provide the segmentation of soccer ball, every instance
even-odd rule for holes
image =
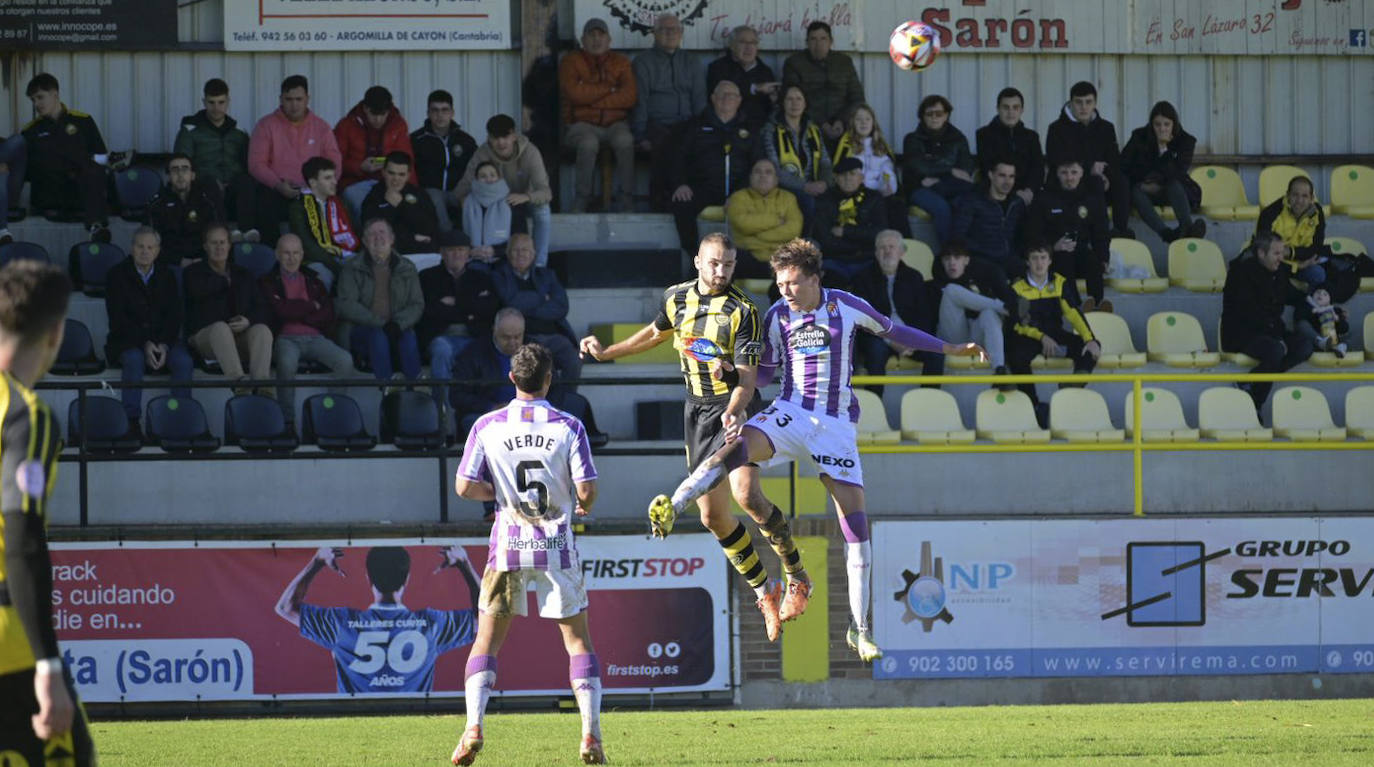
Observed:
[[[894,30],[890,38],[889,53],[892,60],[900,69],[912,71],[922,71],[932,65],[940,52],[939,33],[929,26],[918,21],[905,21]]]

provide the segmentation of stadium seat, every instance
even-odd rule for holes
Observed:
[[[1136,349],[1130,336],[1129,326],[1123,318],[1113,313],[1099,312],[1086,312],[1085,317],[1093,334],[1103,348],[1098,363],[1098,368],[1111,369],[1134,368],[1144,366],[1147,360],[1146,354]]]
[[[1314,351],[1306,361],[1316,367],[1325,368],[1342,368],[1359,367],[1364,364],[1366,357],[1364,352],[1356,350],[1349,350],[1339,357],[1334,351]]]
[[[1203,368],[1216,366],[1221,361],[1218,353],[1208,351],[1200,324],[1196,318],[1189,314],[1181,312],[1159,312],[1150,316],[1147,323],[1147,357],[1150,361],[1161,362],[1172,367],[1191,368]]]
[[[1271,406],[1273,431],[1276,436],[1299,441],[1345,441],[1346,429],[1335,424],[1325,397],[1319,390],[1306,386],[1285,386],[1274,392]]]
[[[1242,179],[1235,170],[1219,166],[1210,165],[1196,167],[1190,171],[1190,177],[1202,188],[1202,201],[1198,211],[1201,215],[1219,220],[1254,220],[1258,218],[1261,206],[1251,204],[1247,198]]]
[[[1154,293],[1166,291],[1169,285],[1168,280],[1157,275],[1153,258],[1148,248],[1144,243],[1137,240],[1121,238],[1112,238],[1110,249],[1113,255],[1119,255],[1121,264],[1132,271],[1145,270],[1147,277],[1117,277],[1107,279],[1109,285],[1120,292],[1131,293]]]
[[[976,402],[975,424],[977,437],[1000,443],[1027,444],[1049,442],[1051,435],[1050,431],[1039,427],[1029,396],[1020,391],[1005,392],[989,389],[980,393]]]
[[[735,280],[735,283],[747,292],[766,299],[773,284],[773,280],[765,278],[746,278]]]
[[[254,279],[260,278],[268,273],[276,263],[276,257],[273,248],[261,243],[242,242],[234,245],[232,255],[234,263],[247,269],[253,274]]]
[[[1365,315],[1363,323],[1363,328],[1364,350],[1367,358],[1374,359],[1374,310]]]
[[[16,241],[0,246],[0,267],[13,261],[23,259],[40,261],[46,263],[50,263],[50,258],[45,248],[37,243],[21,241]]]
[[[152,399],[146,406],[146,433],[150,442],[157,444],[165,451],[171,453],[202,453],[213,452],[220,447],[220,440],[210,433],[205,412],[201,404],[193,399],[164,395]]]
[[[1217,330],[1217,345],[1222,361],[1231,363],[1243,367],[1252,368],[1258,365],[1258,360],[1241,352],[1226,352],[1221,350],[1222,326],[1222,319],[1218,315]]]
[[[912,218],[916,218],[923,221],[931,221],[931,216],[923,209],[913,205],[908,207],[908,217]]]
[[[1274,165],[1264,167],[1261,171],[1259,177],[1259,203],[1262,207],[1270,204],[1286,195],[1288,185],[1292,178],[1300,176],[1311,180],[1309,174],[1302,168],[1290,165]]]
[[[1374,168],[1358,165],[1341,165],[1332,170],[1331,181],[1330,208],[1334,214],[1342,214],[1359,219],[1374,219]]]
[[[280,404],[274,399],[259,395],[246,394],[232,397],[226,402],[224,415],[225,435],[226,444],[239,446],[244,452],[259,454],[290,453],[298,447],[299,441],[286,424],[285,417]]]
[[[380,406],[379,430],[382,443],[392,444],[403,450],[433,450],[443,447],[446,436],[437,404],[428,393],[416,391],[398,391],[384,396]]]
[[[597,337],[605,347],[627,339],[646,326],[644,323],[631,323],[603,322],[589,324],[589,333]],[[620,361],[624,364],[678,364],[679,355],[671,338],[648,350]]]
[[[1368,385],[1352,387],[1346,393],[1344,410],[1345,414],[1346,428],[1348,436],[1369,440],[1374,438],[1374,386]]]
[[[120,208],[120,216],[128,221],[141,223],[146,221],[147,206],[162,188],[163,180],[161,176],[155,169],[144,167],[131,167],[116,173],[114,178],[116,195]]]
[[[1056,357],[1046,358],[1042,354],[1038,354],[1031,360],[1031,366],[1033,370],[1071,370],[1073,366],[1072,360],[1067,357]]]
[[[1198,238],[1180,238],[1169,245],[1167,266],[1169,283],[1196,292],[1220,293],[1223,288],[1226,276],[1225,259],[1219,247],[1211,241]]]
[[[1152,387],[1142,387],[1141,438],[1143,442],[1196,442],[1200,438],[1199,430],[1188,426],[1178,397],[1170,390]],[[1132,390],[1125,395],[1125,417],[1124,430],[1127,438],[1134,438],[1134,398]]]
[[[1100,393],[1084,388],[1071,387],[1057,390],[1051,398],[1050,407],[1050,431],[1053,438],[1076,442],[1100,443],[1122,441],[1125,435],[1124,430],[1116,428],[1112,425],[1105,400]]]
[[[931,280],[933,275],[934,254],[929,245],[919,240],[907,238],[903,240],[904,250],[902,262],[908,266],[920,272],[925,280]]]
[[[1206,389],[1199,395],[1198,409],[1199,432],[1202,437],[1222,441],[1262,442],[1272,440],[1274,430],[1261,427],[1253,400],[1248,393],[1232,386],[1220,386]]]
[[[97,356],[89,328],[81,321],[69,318],[65,322],[63,341],[51,370],[54,375],[91,375],[103,372],[106,364]]]
[[[110,269],[126,257],[125,252],[117,246],[110,243],[84,242],[73,247],[70,260],[75,262],[69,265],[69,270],[82,291],[88,296],[103,297],[107,275]]]
[[[1358,240],[1348,237],[1327,237],[1324,242],[1331,250],[1333,254],[1340,255],[1354,256],[1363,254],[1368,256],[1368,249]],[[1359,291],[1364,292],[1374,291],[1374,277],[1362,277],[1360,281]]]
[[[916,388],[908,391],[901,397],[900,412],[901,436],[904,440],[911,440],[922,443],[945,444],[972,443],[975,439],[975,432],[966,428],[962,420],[956,400],[949,392],[928,388]]]
[[[79,448],[84,430],[87,451],[102,453],[136,453],[142,446],[141,440],[130,432],[131,424],[120,400],[109,396],[92,395],[85,397],[84,418],[81,406],[83,400],[79,397],[71,401],[68,410],[67,443]]]
[[[912,374],[923,370],[923,363],[917,359],[907,356],[899,356],[893,355],[888,358],[885,364],[885,370],[889,373]]]
[[[726,212],[724,206],[718,205],[711,205],[702,209],[698,215],[698,219],[705,221],[716,223],[724,223],[727,221]]]
[[[891,428],[881,399],[871,391],[855,388],[853,392],[860,407],[860,415],[857,427],[857,440],[859,444],[874,444],[878,445],[895,444],[901,442],[901,433]]]
[[[321,449],[331,451],[365,451],[373,448],[377,442],[366,430],[360,408],[355,400],[344,394],[316,394],[306,399],[302,413],[302,441],[307,444],[317,444]]]

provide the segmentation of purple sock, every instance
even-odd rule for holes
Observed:
[[[497,670],[497,658],[493,655],[471,655],[467,662],[465,670],[465,678],[481,672],[488,671],[495,673]]]
[[[869,540],[869,533],[866,515],[862,510],[848,514],[839,516],[839,522],[845,541],[851,543],[857,543]]]
[[[571,656],[569,670],[570,679],[585,679],[599,676],[599,663],[596,653]]]

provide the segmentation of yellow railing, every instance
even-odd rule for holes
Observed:
[[[1068,382],[1078,384],[1131,383],[1133,401],[1131,439],[1122,443],[975,444],[971,445],[919,444],[884,445],[862,445],[859,452],[877,454],[940,453],[1097,452],[1133,452],[1134,515],[1143,517],[1143,453],[1152,451],[1374,450],[1374,441],[1321,442],[1301,441],[1246,442],[1230,441],[1168,442],[1144,443],[1142,429],[1142,384],[1177,382],[1225,383],[1248,382],[1290,382],[1305,381],[1374,383],[1374,373],[1345,373],[1224,374],[1181,372],[1177,373],[1111,373],[1086,375],[1069,373],[1022,375],[952,375],[932,376],[908,375],[857,375],[852,378],[855,385],[997,384],[1046,383]]]

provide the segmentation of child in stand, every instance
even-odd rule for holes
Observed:
[[[1348,317],[1344,308],[1332,303],[1330,292],[1324,285],[1311,287],[1307,299],[1307,304],[1304,318],[1315,335],[1314,344],[1319,351],[1330,351],[1335,353],[1338,358],[1343,358],[1348,347],[1340,338],[1349,331]]]

